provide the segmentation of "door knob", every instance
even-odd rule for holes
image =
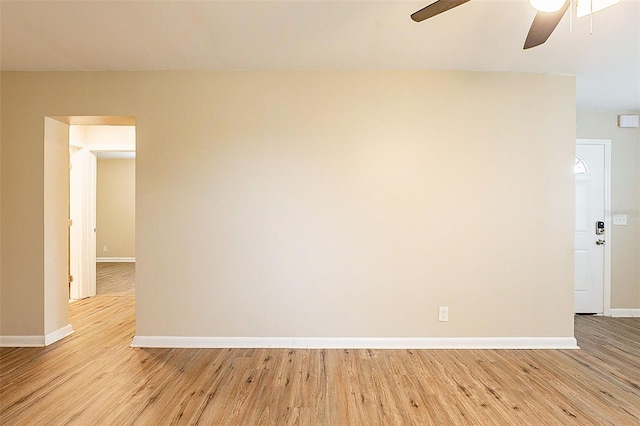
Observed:
[[[605,245],[605,240],[600,239],[596,241],[596,244],[599,245]]]

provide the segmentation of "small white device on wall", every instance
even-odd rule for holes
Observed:
[[[623,128],[638,128],[640,124],[640,115],[626,114],[618,115],[618,127]]]

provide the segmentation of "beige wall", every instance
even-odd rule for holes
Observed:
[[[135,159],[98,159],[97,166],[97,225],[96,248],[97,257],[135,257]],[[103,251],[103,246],[107,246],[108,251]]]
[[[44,114],[35,115],[27,112],[29,108],[28,104],[20,108],[20,103],[10,106],[9,98],[11,86],[3,73],[3,90],[1,94],[2,124],[0,131],[2,135],[2,184],[0,209],[2,210],[2,233],[1,249],[2,267],[0,319],[0,333],[4,335],[29,336],[44,335],[44,141]],[[27,113],[29,126],[14,131],[8,124],[11,119],[19,120],[20,113]]]
[[[0,310],[2,307],[2,255],[1,251],[2,231],[2,207],[1,209],[2,203],[2,157],[2,133],[0,130]],[[0,101],[2,98],[2,80],[0,77]],[[0,312],[0,335],[2,335],[2,316]],[[2,113],[0,107],[0,127],[2,122]]]
[[[93,149],[98,148],[102,151],[110,149],[116,151],[126,146],[129,151],[131,146],[135,147],[135,126],[113,125],[70,125],[70,144],[78,146],[89,146]]]
[[[135,126],[120,126],[98,125],[89,125],[85,126],[86,131],[86,140],[89,145],[110,146],[119,146],[128,145],[135,146]]]
[[[0,311],[2,308],[2,293],[3,295],[2,286],[2,254],[1,250],[2,232],[2,194],[2,133],[0,130]],[[0,101],[2,98],[2,80],[0,77]],[[2,335],[2,316],[0,312],[0,335]],[[0,107],[0,127],[2,122],[2,111]]]
[[[610,112],[577,111],[577,138],[608,139],[612,140],[612,214],[626,214],[628,218],[628,226],[613,226],[611,242],[612,259],[611,308],[640,308],[640,203],[640,148],[640,129],[617,128],[617,115],[624,112]]]
[[[31,268],[3,267],[3,316],[15,327],[15,314],[37,316],[41,309],[42,257],[42,175],[42,117],[46,115],[135,115],[137,144],[136,179],[137,335],[202,336],[388,336],[573,336],[573,163],[575,131],[575,82],[573,77],[498,73],[444,72],[273,71],[253,72],[3,73],[2,103],[3,124],[2,183],[2,254],[11,253],[9,264],[20,263]],[[437,306],[450,306],[450,322],[437,322]],[[12,303],[17,310],[4,311]]]

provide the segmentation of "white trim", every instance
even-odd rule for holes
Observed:
[[[97,151],[92,153],[100,160],[124,159],[135,160],[136,156],[136,151]]]
[[[609,311],[611,317],[621,317],[640,318],[640,308],[617,308],[613,309],[610,309],[610,313]]]
[[[37,336],[0,336],[0,347],[45,347],[45,337],[36,335]]]
[[[97,257],[95,262],[135,262],[137,258],[133,257]]]
[[[73,327],[69,324],[51,333],[47,334],[44,338],[44,346],[47,346],[60,340],[74,333]]]
[[[56,342],[74,333],[73,327],[69,324],[45,336],[39,335],[15,336],[0,336],[0,347],[44,347]]]
[[[145,348],[289,348],[312,349],[579,349],[576,339],[572,337],[498,337],[476,338],[349,338],[247,337],[193,337],[171,336],[135,336],[130,347]]]
[[[89,144],[84,147],[93,152],[106,151],[131,151],[135,152],[136,148],[135,144]]]
[[[604,217],[606,233],[606,243],[604,247],[604,274],[603,297],[603,315],[610,316],[611,306],[611,250],[613,241],[612,234],[611,193],[612,171],[612,160],[611,139],[576,139],[576,145],[600,145],[604,146],[605,155],[604,198],[605,217]]]

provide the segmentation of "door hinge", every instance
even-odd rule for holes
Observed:
[[[69,275],[68,280],[69,278],[69,283],[72,283],[73,281],[73,276],[71,275]]]
[[[68,225],[69,227],[73,226],[73,222],[72,219],[69,219],[68,221]]]
[[[71,172],[72,168],[72,163],[69,163],[69,169]]]

